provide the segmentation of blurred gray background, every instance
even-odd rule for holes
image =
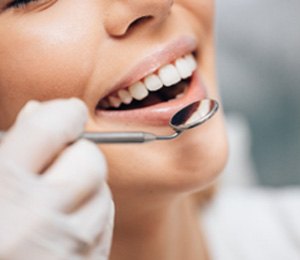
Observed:
[[[219,83],[226,113],[242,113],[248,123],[252,139],[251,152],[258,181],[263,185],[280,186],[300,184],[300,0],[217,0],[217,51]]]

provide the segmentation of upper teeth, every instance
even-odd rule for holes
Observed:
[[[179,82],[183,79],[190,77],[197,67],[197,63],[193,55],[191,54],[182,57],[177,59],[174,63],[165,65],[160,68],[157,72],[149,75],[125,89],[122,89],[110,95],[106,98],[101,101],[100,106],[104,108],[112,107],[117,108],[123,103],[125,104],[129,104],[134,100],[141,100],[145,98],[149,95],[149,91],[156,91],[162,88],[163,86],[168,87],[174,86],[175,84]]]

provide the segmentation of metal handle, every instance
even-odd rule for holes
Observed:
[[[143,143],[158,140],[170,140],[175,138],[181,133],[179,132],[175,132],[174,134],[167,136],[157,136],[151,133],[145,132],[84,132],[78,139],[84,138],[89,140],[95,143],[113,143],[111,144],[120,143]],[[0,140],[2,139],[5,134],[5,132],[4,131],[0,131]]]
[[[94,142],[97,143],[141,143],[153,141],[157,139],[158,138],[154,135],[150,133],[142,132],[84,132],[80,137],[80,138],[84,138]]]

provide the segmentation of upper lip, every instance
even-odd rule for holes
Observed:
[[[107,96],[112,93],[120,89],[128,87],[138,81],[150,74],[154,72],[164,65],[170,63],[178,58],[187,54],[196,51],[197,43],[194,37],[188,36],[183,36],[172,41],[167,44],[157,46],[157,47],[136,64],[132,68],[123,78],[109,90],[105,93],[103,97]]]

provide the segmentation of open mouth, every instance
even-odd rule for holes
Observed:
[[[132,85],[114,92],[108,95],[99,101],[96,108],[97,110],[108,111],[121,111],[137,109],[155,105],[159,103],[166,102],[179,98],[184,95],[185,91],[190,84],[192,74],[196,70],[197,66],[196,60],[192,54],[188,54],[175,60],[174,62],[164,65],[155,72],[145,77]]]

